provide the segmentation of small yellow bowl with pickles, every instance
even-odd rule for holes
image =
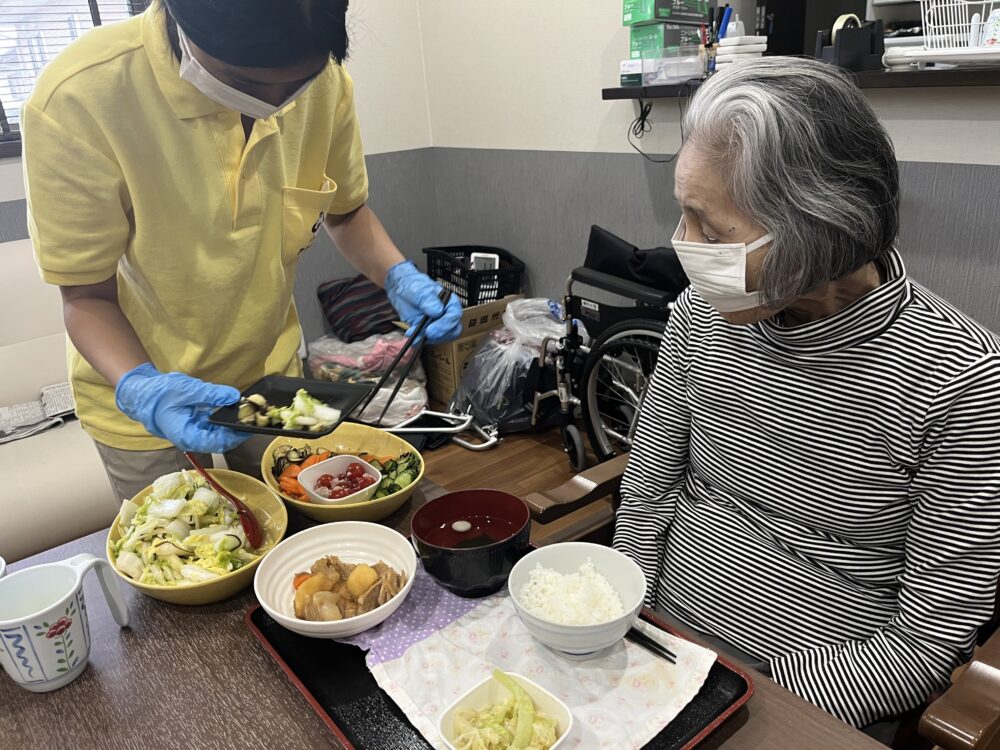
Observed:
[[[278,437],[266,448],[261,461],[261,474],[267,486],[271,489],[289,505],[308,517],[319,522],[358,521],[377,522],[387,517],[404,505],[423,478],[425,471],[425,464],[419,453],[406,441],[384,430],[361,424],[344,422],[330,434],[313,439]],[[293,497],[283,491],[274,472],[275,463],[287,445],[296,448],[308,447],[312,452],[321,449],[340,455],[357,455],[364,453],[373,455],[398,457],[406,453],[414,453],[419,461],[419,472],[412,482],[398,491],[384,497],[346,505],[321,505]]]

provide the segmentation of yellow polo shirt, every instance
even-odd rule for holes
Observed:
[[[120,304],[158,370],[184,372],[204,380],[244,389],[266,374],[299,374],[300,329],[292,295],[297,258],[312,242],[326,212],[344,215],[367,202],[368,185],[350,75],[333,61],[298,99],[270,118],[256,121],[247,141],[239,114],[215,103],[179,77],[179,64],[169,44],[163,7],[156,3],[141,16],[93,30],[64,51],[44,70],[21,114],[30,233],[43,280],[61,286],[86,285],[117,277]],[[118,449],[149,450],[168,446],[115,408],[113,387],[69,345],[69,369],[80,420],[93,439]]]

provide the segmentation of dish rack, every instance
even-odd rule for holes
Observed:
[[[988,22],[993,11],[1000,13],[1000,0],[920,0],[920,12],[924,35],[923,47],[916,48],[894,47],[886,51],[883,61],[888,68],[924,67],[925,63],[943,63],[953,65],[1000,65],[1000,43],[985,45],[990,26]]]

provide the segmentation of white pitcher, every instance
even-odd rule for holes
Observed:
[[[94,567],[112,615],[121,628],[129,624],[129,615],[117,578],[109,563],[90,554],[84,553],[64,561],[39,565],[15,572],[0,580],[0,664],[13,680],[32,692],[46,692],[63,687],[82,673],[88,662],[91,641],[82,584],[84,574]]]

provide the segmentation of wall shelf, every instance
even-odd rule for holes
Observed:
[[[942,70],[870,71],[854,74],[860,89],[971,86],[1000,86],[1000,68],[986,69],[956,69]],[[683,85],[659,85],[643,87],[622,87],[606,88],[602,90],[602,100],[613,100],[673,98],[691,93],[697,88],[698,83],[693,82]]]

